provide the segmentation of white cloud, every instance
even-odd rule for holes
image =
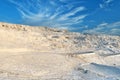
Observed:
[[[68,17],[73,16],[78,12],[85,10],[85,7],[78,7],[73,10],[65,14],[61,15],[60,19],[62,20],[66,20]]]
[[[110,24],[106,23],[102,23],[97,26],[96,28],[89,30],[84,31],[85,33],[98,34],[106,34],[115,35],[119,35],[120,37],[120,20],[119,22],[115,22]]]
[[[47,2],[47,4],[45,4],[43,0],[43,3],[42,0],[31,0],[27,1],[27,0],[21,2],[14,0],[8,0],[12,3],[16,5],[18,10],[21,14],[21,15],[26,23],[27,24],[38,25],[42,26],[57,27],[68,27],[65,29],[69,29],[67,28],[74,24],[77,24],[82,23],[84,18],[86,18],[87,14],[75,15],[79,12],[81,12],[85,10],[87,9],[83,6],[76,7],[76,5],[75,7],[75,1],[74,4],[70,3],[65,5],[61,4],[57,4],[57,2],[53,1],[52,0]],[[62,2],[66,2],[68,0],[61,0]],[[82,1],[77,1],[76,3],[78,3]],[[75,16],[73,17],[70,16]]]
[[[73,20],[76,22],[83,19],[88,15],[86,13],[85,15],[81,15],[76,17],[75,16]]]
[[[108,4],[112,2],[114,0],[104,0],[106,4],[107,3]]]
[[[115,0],[103,0],[103,3],[99,4],[100,8],[105,8],[109,6],[110,4],[111,3]]]

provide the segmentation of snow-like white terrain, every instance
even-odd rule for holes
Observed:
[[[53,29],[45,27],[33,27],[22,25],[11,24],[5,23],[0,23],[0,80],[120,80],[120,36],[100,35],[94,35],[75,33],[64,30]]]

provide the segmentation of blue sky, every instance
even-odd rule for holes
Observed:
[[[63,29],[67,29],[71,31],[74,31],[86,33],[101,34],[120,35],[120,0],[0,0],[0,22],[7,22],[11,23],[24,24],[36,26],[42,26],[53,27]]]

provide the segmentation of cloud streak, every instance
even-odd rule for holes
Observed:
[[[102,23],[97,26],[96,28],[89,30],[84,31],[84,33],[97,34],[104,34],[115,35],[119,35],[120,37],[120,20],[119,22],[115,22],[110,24],[106,23]]]
[[[98,5],[101,7],[99,8],[105,8],[109,6],[110,4],[111,3],[115,0],[103,0],[103,3]]]
[[[54,27],[64,27],[64,28],[66,27],[67,29],[71,28],[73,24],[79,24],[83,22],[83,19],[88,15],[86,14],[78,14],[80,15],[76,14],[86,10],[87,9],[83,6],[77,6],[77,7],[73,5],[80,3],[82,1],[78,1],[75,3],[76,2],[66,3],[72,0],[66,1],[68,0],[47,0],[46,2],[43,0],[25,0],[20,2],[20,1],[13,0],[9,0],[10,2],[14,4],[20,13],[21,13],[22,17],[26,24],[35,25],[45,26]]]

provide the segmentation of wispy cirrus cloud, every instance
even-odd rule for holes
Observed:
[[[62,14],[60,19],[65,20],[71,16],[73,16],[78,12],[85,10],[85,7],[78,7],[74,9],[67,13],[63,15]],[[80,19],[81,19],[85,17],[81,17]]]
[[[86,14],[78,14],[80,15],[76,14],[86,10],[87,9],[83,6],[80,6],[80,5],[77,4],[79,3],[82,1],[78,1],[75,3],[76,2],[75,1],[70,3],[66,3],[70,1],[65,0],[47,0],[46,2],[43,0],[31,0],[27,1],[29,0],[20,1],[12,0],[8,0],[12,3],[13,3],[21,14],[23,19],[26,23],[26,24],[35,25],[45,26],[54,27],[63,27],[68,29],[72,27],[73,24],[79,24],[83,22],[83,19],[88,15]],[[76,4],[79,6],[75,6],[75,4]],[[69,25],[69,28],[68,27]]]
[[[103,23],[99,24],[96,28],[89,30],[84,31],[84,33],[97,34],[104,34],[115,35],[119,35],[120,37],[120,21],[112,23],[108,24],[110,23]]]
[[[109,6],[114,0],[103,0],[103,3],[99,4],[100,8],[105,8]]]

